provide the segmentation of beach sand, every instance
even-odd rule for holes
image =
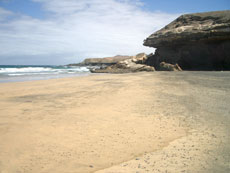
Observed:
[[[109,173],[175,172],[230,172],[230,124],[230,72],[158,72],[144,73],[92,75],[85,77],[78,77],[27,82],[5,83],[0,84],[0,173],[84,173],[88,172]]]

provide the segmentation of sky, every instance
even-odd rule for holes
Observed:
[[[62,65],[79,62],[86,58],[105,57],[119,55],[134,55],[142,52],[149,53],[154,52],[154,49],[143,46],[143,40],[156,31],[160,29],[181,15],[187,13],[204,12],[230,9],[230,0],[140,0],[0,0],[0,65]]]

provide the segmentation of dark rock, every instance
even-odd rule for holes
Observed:
[[[160,62],[164,62],[172,64],[178,64],[184,70],[230,70],[230,9],[225,11],[220,11],[203,13],[199,13],[183,15],[178,18],[174,21],[160,30],[156,32],[147,38],[144,42],[145,46],[153,47],[157,48],[154,55],[150,55],[146,61],[146,65],[153,65],[158,71],[160,68]]]

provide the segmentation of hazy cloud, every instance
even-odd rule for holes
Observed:
[[[7,18],[8,17],[14,14],[10,11],[4,9],[0,7],[0,20],[1,22]]]
[[[39,63],[58,64],[69,63],[79,61],[87,57],[93,57],[112,56],[118,54],[132,55],[141,52],[153,52],[153,49],[142,46],[144,39],[153,32],[162,27],[177,17],[177,14],[169,14],[161,12],[149,12],[143,11],[142,7],[143,3],[141,1],[121,0],[65,0],[32,0],[42,4],[42,10],[47,13],[45,19],[37,19],[21,14],[17,14],[0,8],[0,57],[9,57],[13,58],[22,57],[31,57],[31,62],[33,62],[33,58],[40,58]],[[52,56],[54,60],[50,61]]]

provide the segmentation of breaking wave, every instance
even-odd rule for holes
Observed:
[[[80,73],[89,72],[89,69],[86,67],[77,67],[59,66],[0,66],[0,75],[9,76],[15,76],[34,75],[40,75],[59,74],[72,74],[76,73],[76,74]]]

